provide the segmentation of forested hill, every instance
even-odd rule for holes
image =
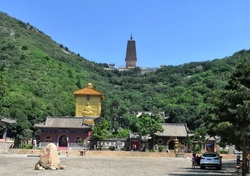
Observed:
[[[20,135],[27,136],[27,131],[32,130],[34,123],[43,122],[48,115],[53,116],[74,116],[75,106],[75,99],[72,93],[76,90],[85,87],[88,82],[93,83],[94,87],[104,93],[105,97],[103,104],[103,117],[110,121],[113,129],[134,127],[134,114],[139,111],[164,112],[169,117],[168,122],[186,122],[191,130],[201,127],[203,123],[202,118],[207,115],[207,108],[210,104],[210,99],[218,93],[224,86],[227,82],[228,78],[238,61],[242,58],[250,58],[250,50],[244,50],[237,52],[231,57],[210,61],[189,63],[177,66],[167,66],[150,73],[141,74],[139,67],[129,71],[121,72],[116,70],[112,71],[108,71],[103,68],[108,65],[91,62],[77,54],[70,51],[70,46],[64,46],[55,42],[48,36],[30,24],[26,24],[3,13],[0,13],[0,116],[6,117],[17,120],[17,127],[15,133]]]
[[[98,89],[104,91],[107,87],[109,89],[107,76],[102,67],[79,56],[79,54],[72,53],[69,48],[55,42],[48,36],[31,25],[10,17],[6,14],[0,13],[0,50],[1,96],[1,116],[11,117],[17,119],[28,120],[32,123],[38,120],[44,120],[47,115],[74,115],[74,98],[72,93],[76,90],[84,87],[88,82],[92,82]]]

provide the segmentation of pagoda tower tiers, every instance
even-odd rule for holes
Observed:
[[[127,45],[126,56],[125,60],[126,64],[126,68],[135,68],[136,66],[137,57],[136,56],[136,45],[135,40],[133,40],[132,34],[129,41],[128,39]]]
[[[93,85],[90,83],[88,83],[86,87],[82,89],[75,91],[74,93],[76,100],[76,106],[75,113],[75,117],[85,117],[85,119],[88,119],[92,121],[96,118],[99,118],[101,115],[101,102],[104,98],[103,93],[93,88]]]

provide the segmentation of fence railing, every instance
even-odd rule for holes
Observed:
[[[54,143],[58,148],[64,148],[68,150],[81,150],[86,149],[86,145],[82,143],[68,143],[68,146],[64,147],[65,146],[61,147],[59,145],[59,143]],[[38,146],[40,147],[38,148],[44,148],[50,143],[52,142],[40,142]]]

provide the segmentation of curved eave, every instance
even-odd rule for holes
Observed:
[[[170,137],[187,137],[187,135],[177,135],[179,134],[174,135],[160,134],[156,133],[155,135],[161,137],[167,137],[165,136]]]
[[[16,120],[9,119],[5,118],[1,119],[0,120],[0,121],[5,123],[12,124],[16,123]]]
[[[64,128],[77,129],[91,129],[91,127],[90,126],[76,127],[66,126],[68,127],[64,126],[65,127],[60,126],[56,127],[58,126],[52,126],[54,127],[49,126],[39,125],[35,125],[36,128],[45,128],[43,129],[48,128],[62,128],[66,129]]]

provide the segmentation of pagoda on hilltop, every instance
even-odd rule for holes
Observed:
[[[128,69],[137,67],[136,66],[136,62],[137,60],[136,53],[136,44],[134,39],[133,41],[132,33],[129,41],[128,39],[127,45],[126,56],[125,60],[126,64],[126,68]]]

